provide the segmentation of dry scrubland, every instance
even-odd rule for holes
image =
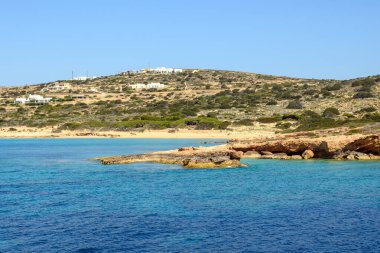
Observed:
[[[49,87],[50,83],[18,87],[0,87],[0,122],[1,136],[6,137],[70,136],[127,137],[184,137],[187,131],[192,136],[202,136],[202,130],[213,130],[215,138],[233,138],[242,135],[318,131],[324,129],[341,134],[351,134],[380,132],[380,76],[375,76],[345,81],[292,78],[229,71],[207,70],[188,70],[175,74],[129,73],[102,77],[84,81],[56,81],[71,84],[71,89],[58,92],[42,92],[42,88]],[[13,105],[14,98],[29,94],[38,94],[55,99],[47,105]],[[130,83],[160,82],[166,85],[165,90],[152,90],[136,91],[129,88]]]

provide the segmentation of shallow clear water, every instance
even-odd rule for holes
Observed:
[[[380,252],[380,162],[293,161],[245,160],[249,168],[218,170],[186,170],[174,165],[141,164],[105,166],[85,159],[93,157],[143,152],[198,145],[205,140],[155,140],[95,139],[75,140],[36,139],[32,140],[0,140],[0,252]]]

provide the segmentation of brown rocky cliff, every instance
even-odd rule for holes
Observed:
[[[343,151],[355,151],[359,152],[366,153],[366,154],[371,153],[375,155],[380,155],[380,135],[370,135],[372,136],[367,136],[356,140],[346,145],[343,149]]]
[[[338,136],[330,137],[308,138],[290,138],[268,141],[248,142],[245,139],[242,143],[238,140],[233,140],[229,142],[230,148],[237,151],[243,151],[244,153],[252,151],[263,152],[268,151],[272,153],[285,153],[289,155],[302,155],[304,151],[309,150],[313,152],[315,158],[332,158],[335,153],[342,151],[355,151],[374,154],[379,154],[379,147],[380,143],[379,139],[379,135],[372,135],[370,136]]]

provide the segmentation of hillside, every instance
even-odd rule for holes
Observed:
[[[53,131],[85,129],[96,130],[110,130],[127,131],[149,129],[176,129],[180,128],[197,129],[211,129],[252,130],[266,128],[281,132],[292,132],[341,127],[347,127],[347,133],[357,133],[363,131],[378,131],[380,123],[380,76],[375,76],[343,81],[293,78],[229,71],[188,69],[180,73],[164,74],[128,72],[111,76],[106,76],[84,81],[75,81],[71,80],[20,87],[0,87],[0,126],[4,131],[15,130],[19,127],[49,127]],[[22,105],[14,105],[14,99],[29,94],[39,94],[53,99],[49,104],[41,105],[32,104]],[[133,90],[129,85],[139,83],[150,83],[157,82],[165,84],[165,89]],[[58,85],[68,86],[67,90],[54,90],[49,89]]]

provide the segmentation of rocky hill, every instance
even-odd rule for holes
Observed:
[[[147,129],[182,128],[205,129],[238,129],[243,127],[254,130],[260,127],[272,128],[276,131],[286,132],[303,131],[340,127],[347,127],[347,133],[356,133],[364,131],[378,131],[380,119],[380,76],[375,76],[343,81],[293,78],[229,71],[187,69],[180,73],[163,74],[126,72],[115,75],[86,80],[67,80],[21,87],[0,87],[0,127],[9,129],[22,126],[29,127],[51,127],[58,131],[65,129],[119,130],[124,131]],[[14,98],[35,94],[53,98],[49,104],[38,104],[14,105]],[[165,84],[165,89],[132,90],[130,84],[153,82]]]

